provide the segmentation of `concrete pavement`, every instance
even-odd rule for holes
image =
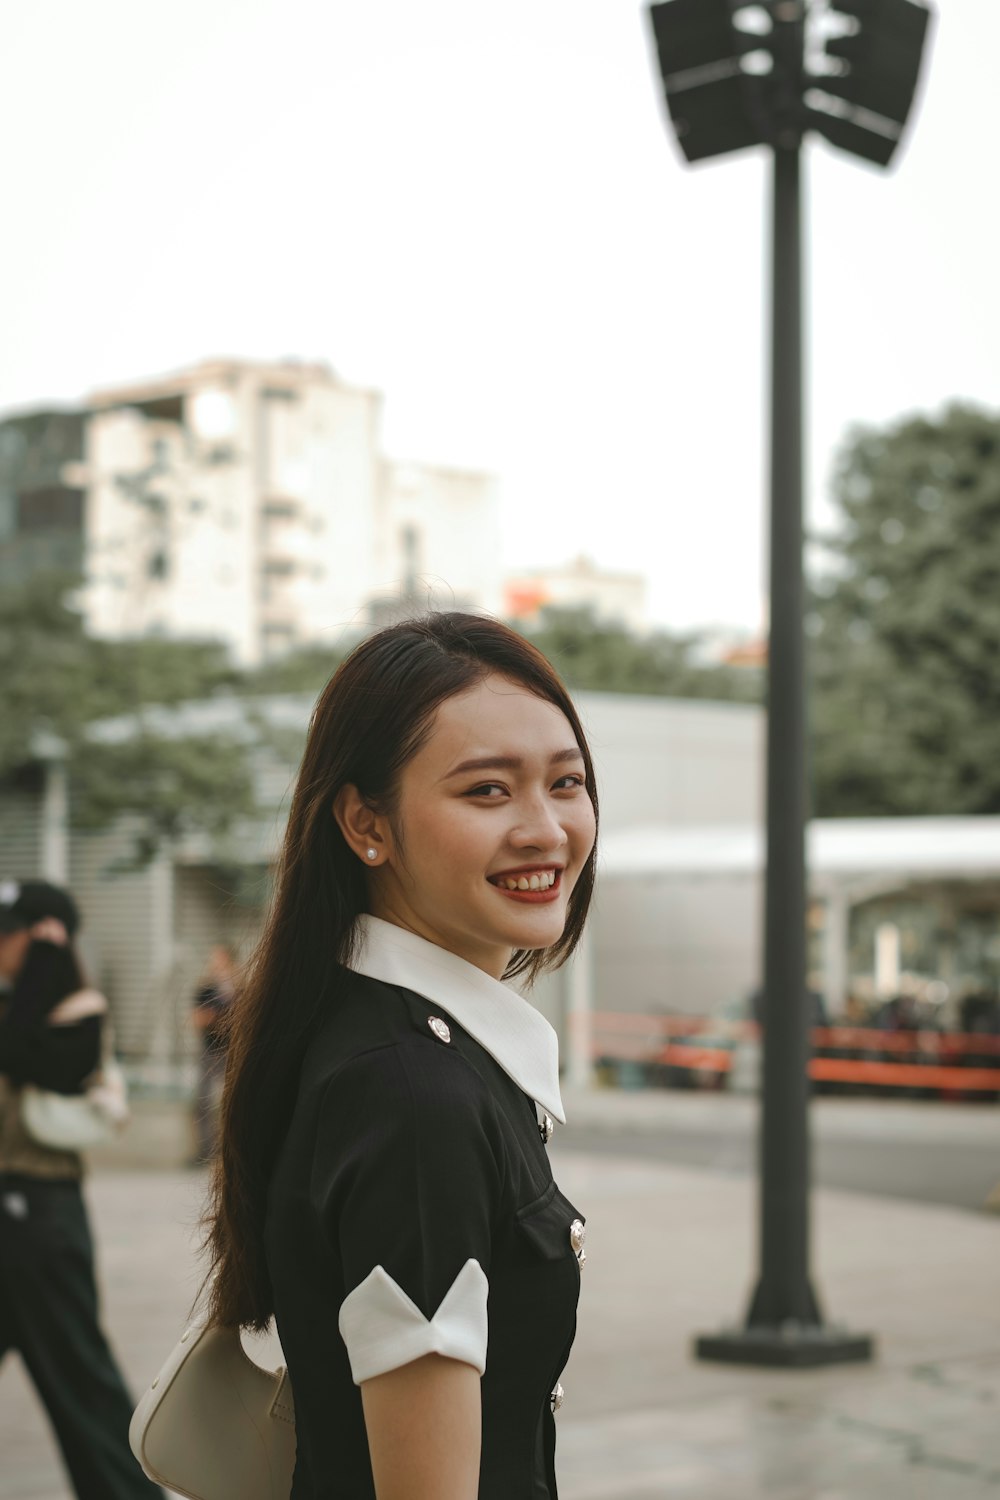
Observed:
[[[814,1185],[980,1211],[987,1203],[1000,1210],[1000,1106],[990,1104],[820,1096],[811,1102]],[[739,1174],[757,1171],[757,1100],[728,1092],[651,1090],[639,1092],[599,1090],[588,1093],[565,1090],[569,1126],[559,1137],[571,1150],[617,1154]]]
[[[558,1417],[561,1500],[870,1500],[1000,1500],[1000,1221],[990,1216],[824,1190],[815,1196],[816,1281],[829,1318],[877,1335],[880,1355],[873,1365],[790,1373],[697,1364],[689,1356],[690,1336],[736,1319],[744,1309],[752,1276],[753,1181],[690,1168],[572,1152],[564,1145],[554,1161],[560,1184],[589,1218],[588,1251],[577,1345],[564,1381],[567,1399]],[[183,1324],[198,1278],[191,1248],[204,1184],[198,1173],[107,1171],[96,1174],[89,1191],[100,1247],[108,1325],[135,1387],[150,1378]],[[0,1500],[68,1500],[42,1414],[15,1361],[7,1360],[0,1375]]]

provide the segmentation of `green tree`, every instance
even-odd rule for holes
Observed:
[[[357,635],[336,646],[305,646],[297,648],[287,654],[248,670],[242,678],[241,691],[251,695],[296,693],[309,693],[316,697],[342,661],[361,637]]]
[[[640,636],[629,631],[624,625],[600,621],[590,608],[544,608],[540,624],[523,632],[551,661],[571,688],[588,690],[673,697],[744,701],[757,701],[761,694],[761,675],[756,669],[731,667],[699,660],[700,643],[697,636],[674,636],[662,631]]]
[[[833,495],[840,516],[837,531],[825,539],[826,567],[814,582],[810,617],[816,810],[822,816],[1000,813],[1000,758],[996,751],[1000,704],[1000,417],[966,405],[953,405],[940,418],[916,417],[879,430],[856,430],[842,449],[835,468]]]
[[[0,678],[3,688],[0,722],[0,775],[9,775],[36,759],[45,739],[56,739],[64,747],[70,769],[74,824],[89,829],[105,828],[123,814],[134,816],[137,859],[147,859],[163,841],[187,831],[223,832],[238,818],[255,811],[249,747],[231,737],[164,733],[161,720],[150,721],[149,705],[169,707],[222,690],[230,691],[241,681],[220,645],[149,639],[119,642],[91,638],[71,602],[74,580],[50,574],[0,593]],[[94,723],[117,718],[117,735],[94,736]]]

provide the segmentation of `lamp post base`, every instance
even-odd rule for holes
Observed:
[[[872,1335],[854,1333],[837,1326],[788,1322],[778,1326],[742,1326],[721,1330],[717,1333],[697,1336],[692,1347],[695,1357],[703,1360],[770,1367],[809,1368],[841,1363],[870,1361],[874,1357],[875,1345]]]

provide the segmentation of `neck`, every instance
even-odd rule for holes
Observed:
[[[379,899],[374,891],[369,903],[371,914],[423,939],[480,969],[494,979],[500,980],[509,965],[514,950],[509,947],[499,947],[481,944],[428,923],[404,904]]]

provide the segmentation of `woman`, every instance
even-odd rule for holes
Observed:
[[[78,924],[76,905],[66,891],[42,881],[0,883],[0,978],[10,985],[9,997],[0,1001],[0,1359],[9,1348],[18,1350],[46,1407],[78,1500],[151,1500],[162,1492],[145,1478],[128,1447],[128,1428],[133,1405],[100,1326],[91,1234],[80,1185],[83,1167],[77,1151],[52,1149],[32,1139],[20,1108],[24,1084],[66,1094],[79,1093],[101,1058],[101,1031],[108,1004],[102,994],[86,986],[72,939]]]
[[[573,1341],[584,1235],[583,1217],[555,1187],[545,1147],[561,1109],[556,1038],[545,1019],[500,979],[535,975],[566,960],[582,932],[593,886],[597,806],[591,759],[575,709],[548,662],[522,638],[493,620],[452,613],[390,627],[365,641],[340,667],[317,704],[294,799],[272,915],[233,1018],[211,1236],[216,1271],[210,1304],[217,1323],[263,1328],[274,1313],[294,1389],[298,1447],[293,1500],[556,1500],[553,1409],[561,1402],[560,1376]]]

